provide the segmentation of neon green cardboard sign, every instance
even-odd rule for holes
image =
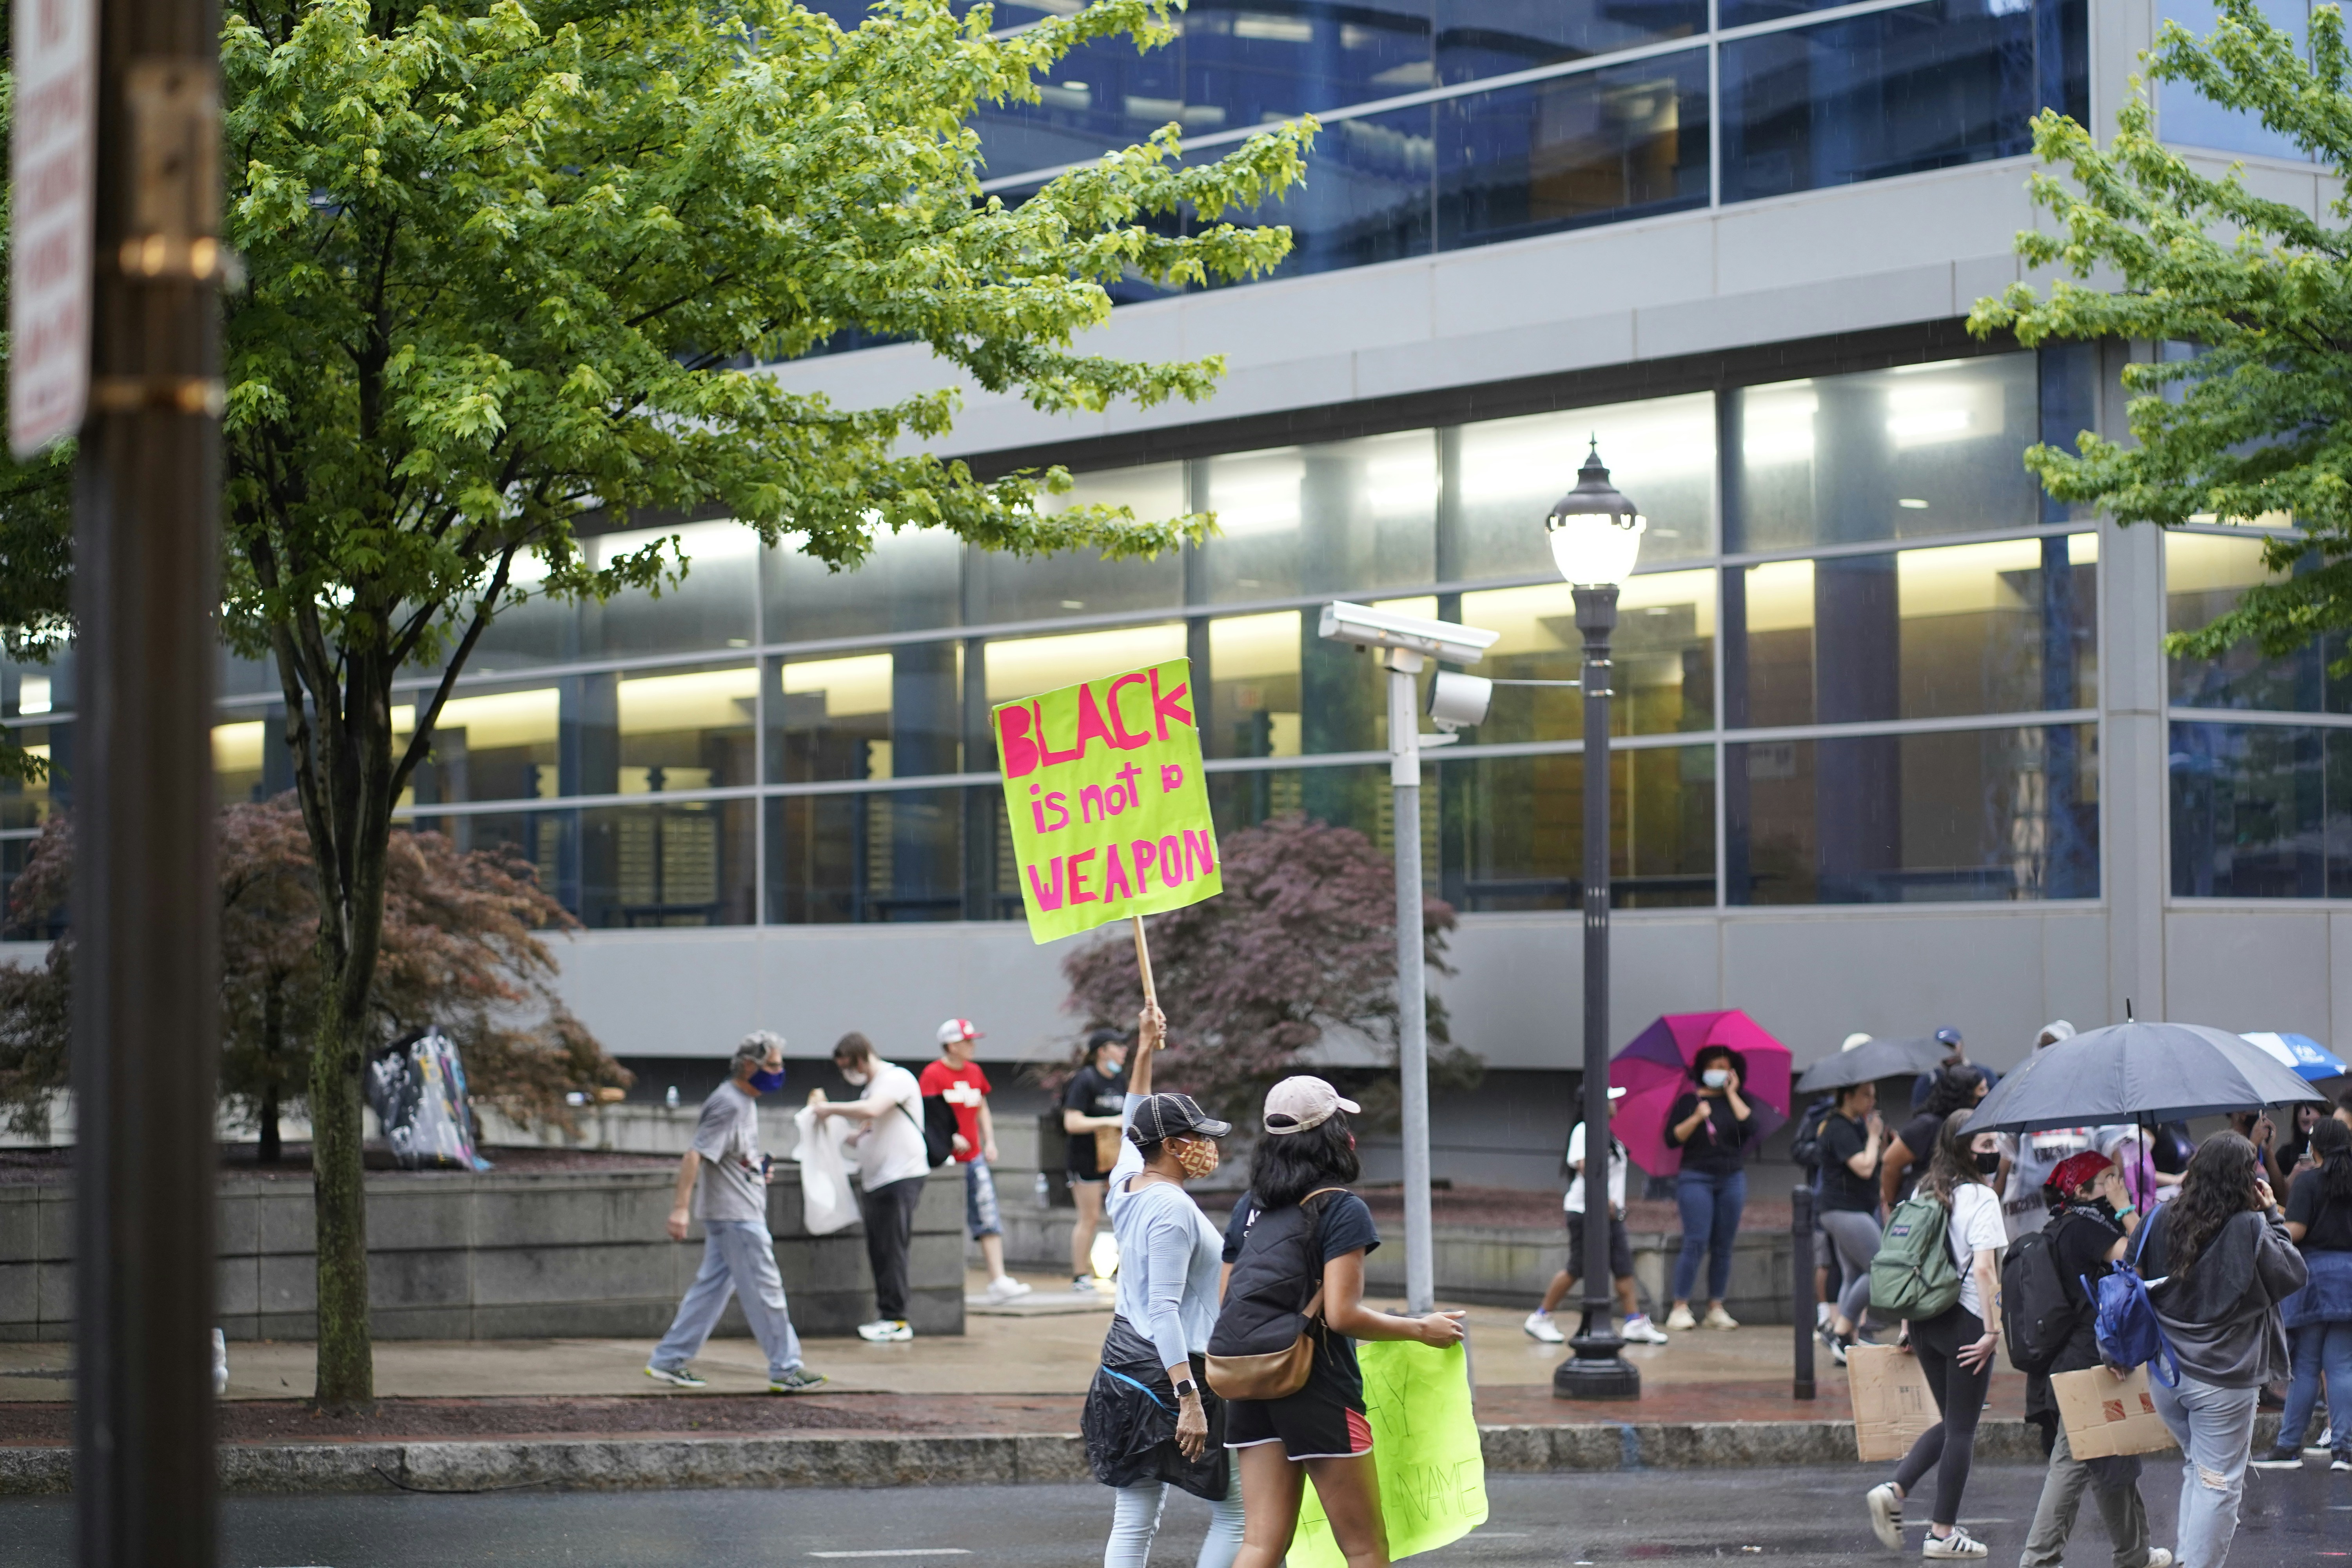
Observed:
[[[1358,1344],[1389,1555],[1394,1561],[1444,1546],[1467,1534],[1489,1517],[1480,1440],[1472,1407],[1465,1348],[1458,1343],[1442,1350],[1410,1342],[1370,1342]],[[1347,1568],[1310,1479],[1302,1497],[1297,1524],[1286,1560],[1288,1568]]]
[[[1188,906],[1223,890],[1186,659],[1180,658],[1148,668],[1126,671],[995,707],[992,714],[1022,893],[1032,937],[1039,944],[1118,920]]]

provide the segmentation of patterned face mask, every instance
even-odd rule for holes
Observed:
[[[1213,1173],[1221,1163],[1219,1147],[1214,1141],[1204,1139],[1186,1140],[1176,1146],[1174,1152],[1180,1167],[1189,1179],[1202,1179]]]

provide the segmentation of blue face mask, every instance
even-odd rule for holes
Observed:
[[[751,1088],[762,1093],[774,1091],[782,1088],[785,1081],[785,1071],[782,1068],[772,1070],[760,1069],[749,1076],[748,1082]]]

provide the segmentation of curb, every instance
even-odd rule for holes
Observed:
[[[1091,1479],[1082,1439],[1076,1434],[915,1437],[817,1436],[230,1445],[219,1449],[221,1489],[229,1493],[488,1492],[512,1489],[587,1490],[1067,1483]],[[1520,1474],[1664,1468],[1856,1464],[1851,1420],[1786,1422],[1645,1423],[1566,1426],[1492,1425],[1480,1427],[1484,1462],[1492,1472]],[[53,1447],[0,1447],[0,1496],[66,1495],[71,1491],[73,1450]],[[1980,1426],[1976,1453],[1988,1460],[2040,1460],[2039,1436],[2021,1421],[2003,1419]]]

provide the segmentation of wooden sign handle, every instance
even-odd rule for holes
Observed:
[[[1144,999],[1147,1008],[1156,1006],[1156,991],[1144,924],[1139,914],[1130,916],[1131,923]]]

